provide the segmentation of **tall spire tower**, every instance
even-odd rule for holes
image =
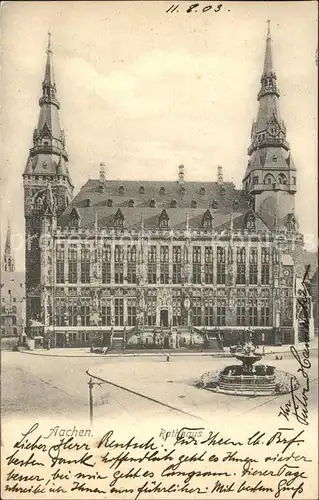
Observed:
[[[290,153],[290,146],[286,139],[286,128],[280,114],[279,102],[280,94],[274,69],[272,53],[272,42],[270,26],[270,21],[268,21],[265,55],[261,80],[261,86],[257,97],[258,103],[258,110],[257,117],[252,126],[251,135],[251,143],[248,149],[249,160],[243,182],[243,186],[247,193],[253,196],[255,209],[262,216],[269,226],[273,226],[276,220],[276,227],[283,227],[294,212],[294,195],[296,191],[296,171]]]
[[[10,221],[8,221],[7,233],[6,238],[4,254],[3,269],[3,271],[8,272],[14,272],[15,270],[15,263],[12,246]]]
[[[32,184],[38,187],[46,187],[48,179],[52,184],[52,188],[58,199],[58,215],[60,215],[66,207],[72,197],[73,191],[73,187],[67,165],[68,161],[68,157],[65,146],[65,139],[64,132],[61,128],[59,114],[60,104],[58,100],[53,65],[53,55],[51,47],[51,33],[48,33],[48,44],[46,54],[46,61],[44,79],[42,83],[42,95],[39,100],[40,112],[37,126],[34,131],[33,136],[33,146],[30,150],[29,155],[23,176],[24,180],[25,189]],[[25,196],[26,201],[31,202],[28,196]]]
[[[68,168],[68,155],[66,151],[64,131],[61,127],[59,114],[60,104],[58,99],[53,66],[53,54],[51,44],[51,33],[48,33],[48,41],[44,77],[42,84],[42,94],[39,100],[40,111],[37,125],[33,133],[33,145],[30,150],[23,175],[24,191],[24,208],[26,228],[26,283],[27,305],[27,321],[40,317],[40,290],[41,284],[40,267],[40,238],[43,219],[48,217],[48,192],[55,209],[52,213],[52,217],[58,218],[63,212],[73,197],[73,187]]]

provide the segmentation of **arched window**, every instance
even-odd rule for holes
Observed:
[[[155,199],[151,199],[150,201],[150,205],[148,205],[152,208],[155,208],[156,204],[155,203]]]
[[[92,203],[91,199],[86,199],[85,202],[85,207],[89,207],[93,204]]]
[[[185,194],[186,190],[184,186],[181,186],[180,189],[180,194],[183,195]]]
[[[287,179],[285,175],[281,173],[278,176],[278,180],[279,184],[287,184]]]
[[[196,200],[192,200],[191,203],[191,208],[197,208],[197,201]]]
[[[177,207],[177,203],[176,199],[173,199],[171,202],[171,208],[176,208]]]
[[[132,199],[130,199],[128,203],[129,208],[130,207],[134,207],[134,200]]]
[[[140,186],[139,190],[139,194],[142,195],[146,194],[145,193],[145,189],[144,186]]]
[[[264,183],[266,184],[270,184],[275,183],[275,180],[272,174],[267,174],[264,179]]]
[[[165,188],[163,187],[161,187],[159,191],[160,196],[161,195],[164,195],[165,193]]]
[[[108,207],[112,207],[113,205],[113,200],[112,199],[108,199],[107,201],[107,205]]]
[[[239,204],[238,200],[234,200],[233,203],[233,209],[238,209],[239,205]]]
[[[199,193],[201,196],[205,195],[206,193],[205,187],[201,187]]]
[[[120,195],[124,195],[125,191],[125,189],[123,185],[122,184],[119,188],[119,193]]]

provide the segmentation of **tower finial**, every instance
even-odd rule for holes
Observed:
[[[48,43],[47,50],[50,51],[51,51],[51,38],[52,32],[51,34],[50,29],[47,34],[48,34]]]
[[[268,26],[267,33],[267,38],[270,38],[271,36],[270,25],[271,21],[269,18],[267,21]]]

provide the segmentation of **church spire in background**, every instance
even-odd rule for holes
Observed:
[[[4,254],[3,270],[7,272],[14,272],[15,270],[15,263],[12,246],[10,221],[8,221],[7,233],[6,238]]]

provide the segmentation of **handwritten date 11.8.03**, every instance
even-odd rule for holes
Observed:
[[[199,3],[196,3],[192,4],[188,4],[180,6],[179,4],[172,4],[166,11],[167,14],[178,13],[181,11],[187,13],[187,14],[199,12],[200,13],[214,12],[216,13],[221,11],[223,7],[223,4],[210,5],[210,4],[203,6]],[[230,11],[228,8],[228,12]]]

